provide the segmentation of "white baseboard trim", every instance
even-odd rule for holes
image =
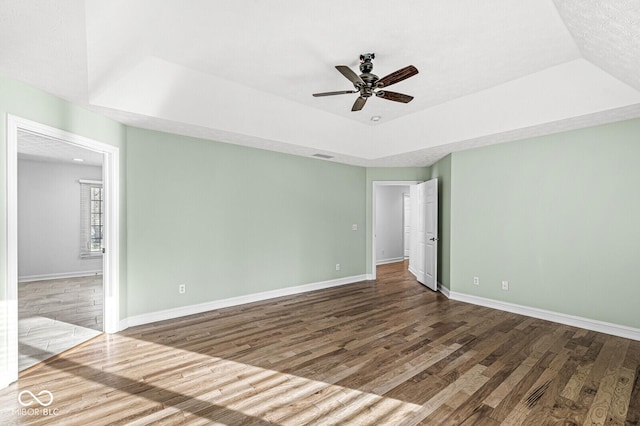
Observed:
[[[438,289],[445,297],[450,298],[451,298],[450,294],[450,290],[442,285],[442,283],[438,282]]]
[[[413,274],[413,275],[417,277],[417,271],[411,266],[409,266],[408,269],[409,272]]]
[[[120,331],[130,327],[191,315],[213,310],[266,300],[274,298],[292,295],[359,282],[366,280],[366,275],[359,275],[297,286],[240,296],[193,305],[180,307],[133,316],[120,321]]]
[[[366,274],[366,280],[368,281],[375,280],[374,275],[372,274]]]
[[[118,324],[118,327],[117,332],[120,332],[125,330],[129,327],[129,323],[127,318],[123,319],[121,319]]]
[[[17,372],[15,377],[14,377],[10,374],[7,372],[3,372],[0,376],[0,389],[3,389],[9,386],[9,385],[17,380]]]
[[[630,327],[626,326],[557,312],[494,300],[452,291],[445,292],[441,290],[450,299],[505,311],[550,321],[625,338],[636,340],[640,341],[640,329]]]
[[[382,265],[386,264],[399,262],[404,261],[404,257],[395,257],[397,258],[393,258],[378,260],[376,261],[376,265]]]
[[[29,282],[45,280],[61,279],[83,277],[99,275],[102,275],[102,270],[95,270],[91,271],[71,272],[64,273],[42,274],[38,275],[18,276],[18,282]]]

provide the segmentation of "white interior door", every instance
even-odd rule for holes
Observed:
[[[418,281],[433,290],[437,291],[437,252],[438,230],[438,197],[437,188],[438,184],[437,178],[417,185],[411,188],[412,223],[411,234],[412,245],[410,253],[410,270],[416,277]]]
[[[418,227],[418,213],[417,215],[418,207],[418,185],[412,185],[410,188],[410,208],[413,213],[410,218],[410,230],[409,271],[417,277],[420,259],[417,255],[418,239],[417,231]]]

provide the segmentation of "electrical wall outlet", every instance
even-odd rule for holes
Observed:
[[[338,271],[341,269],[341,265],[339,263],[335,265],[335,270]]]
[[[180,284],[179,287],[179,294],[183,294],[186,293],[186,285],[184,284]]]
[[[473,277],[473,284],[475,285],[479,285],[480,283],[479,277],[475,276],[477,277]]]
[[[502,281],[502,290],[508,291],[509,289],[509,282],[507,281]]]
[[[356,224],[352,224],[352,231],[357,231],[358,229],[358,225]]]

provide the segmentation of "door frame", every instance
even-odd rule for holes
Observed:
[[[409,186],[424,182],[422,181],[410,180],[412,181],[372,181],[372,194],[371,217],[372,217],[370,230],[371,234],[371,273],[369,276],[372,280],[376,280],[376,239],[375,235],[376,225],[376,216],[375,212],[377,192],[378,188],[382,186]]]
[[[119,331],[119,289],[120,219],[119,215],[120,195],[119,162],[119,148],[114,146],[43,124],[12,115],[7,113],[7,170],[7,218],[6,283],[7,329],[8,370],[0,380],[0,389],[18,379],[18,241],[17,176],[18,130],[40,134],[79,147],[103,154],[103,186],[105,207],[104,238],[105,253],[103,259],[104,320],[103,324],[104,332],[113,333]]]

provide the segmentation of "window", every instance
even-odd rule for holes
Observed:
[[[89,257],[102,256],[103,238],[104,210],[104,202],[102,182],[96,181],[80,180],[81,190],[81,228],[80,232],[81,238],[80,256],[84,258]]]
[[[102,187],[96,187],[90,187],[90,201],[91,205],[90,210],[90,249],[92,252],[101,251],[102,247],[103,212],[103,192]]]

